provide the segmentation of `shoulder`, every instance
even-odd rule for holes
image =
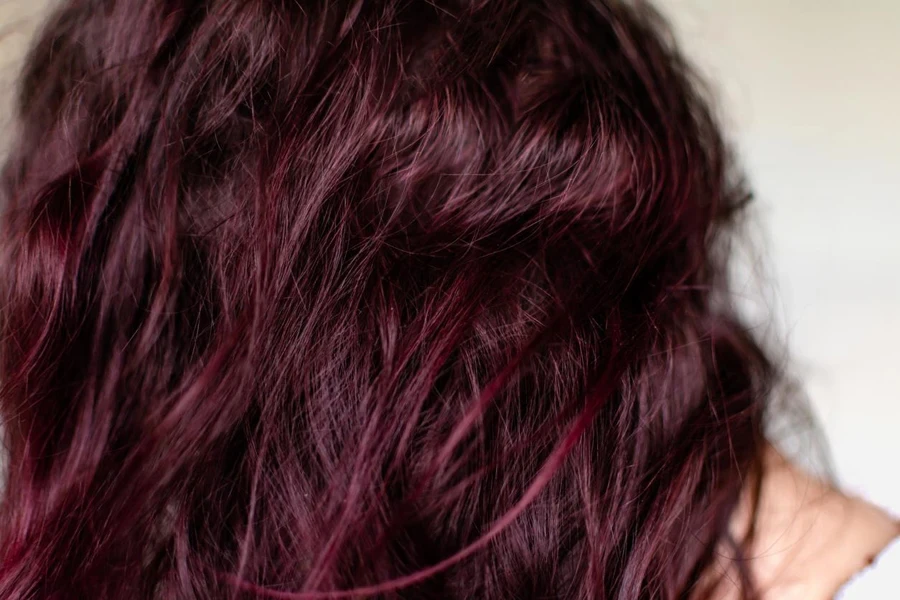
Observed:
[[[761,593],[762,600],[826,600],[834,597],[844,584],[869,565],[900,533],[900,523],[883,510],[863,500],[843,493],[833,486],[807,473],[771,449],[766,457],[749,556],[749,568]],[[729,566],[725,558],[719,566],[724,575],[720,600],[730,600],[736,597],[736,589],[728,583]],[[736,516],[734,525],[738,532],[745,532],[748,501]]]
[[[870,600],[874,598],[883,598],[887,590],[894,592],[900,587],[900,536],[878,555],[876,562],[870,567],[855,575],[841,590],[840,594],[835,597],[844,600],[859,600],[863,599]]]

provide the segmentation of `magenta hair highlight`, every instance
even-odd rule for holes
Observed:
[[[605,598],[701,599],[713,593],[715,551],[728,544],[739,554],[747,542],[729,535],[729,520],[745,487],[760,471],[765,416],[778,371],[736,315],[727,286],[728,242],[748,197],[703,94],[657,13],[641,2],[586,0],[64,0],[37,40],[22,75],[14,141],[4,171],[0,287],[0,411],[7,458],[0,521],[0,598],[25,599],[412,598],[418,599]],[[755,597],[751,578],[738,562],[745,597]]]

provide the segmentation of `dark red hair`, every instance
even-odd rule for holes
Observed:
[[[733,310],[725,276],[730,232],[748,198],[706,101],[656,13],[640,2],[588,0],[65,0],[40,35],[22,76],[14,144],[3,175],[0,401],[8,457],[0,520],[0,597],[5,599],[410,598],[699,598],[721,544],[743,545],[728,535],[729,518],[765,447],[762,426],[776,371]]]

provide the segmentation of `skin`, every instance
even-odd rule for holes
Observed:
[[[853,577],[868,566],[887,545],[900,534],[900,522],[872,504],[841,492],[831,485],[809,474],[770,448],[767,455],[762,484],[756,534],[751,549],[751,570],[761,592],[761,600],[829,600]],[[739,599],[727,550],[723,550],[718,572],[725,575],[714,597],[718,600],[735,600]],[[748,498],[732,524],[736,532],[746,531]]]

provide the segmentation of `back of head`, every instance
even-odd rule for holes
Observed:
[[[40,35],[23,74],[18,109],[19,135],[3,174],[1,403],[9,457],[0,524],[0,595],[4,598],[300,598],[357,596],[393,598],[679,598],[699,594],[748,472],[758,467],[771,367],[731,310],[725,279],[728,229],[747,197],[733,175],[717,126],[657,15],[642,3],[592,0],[66,0]]]

